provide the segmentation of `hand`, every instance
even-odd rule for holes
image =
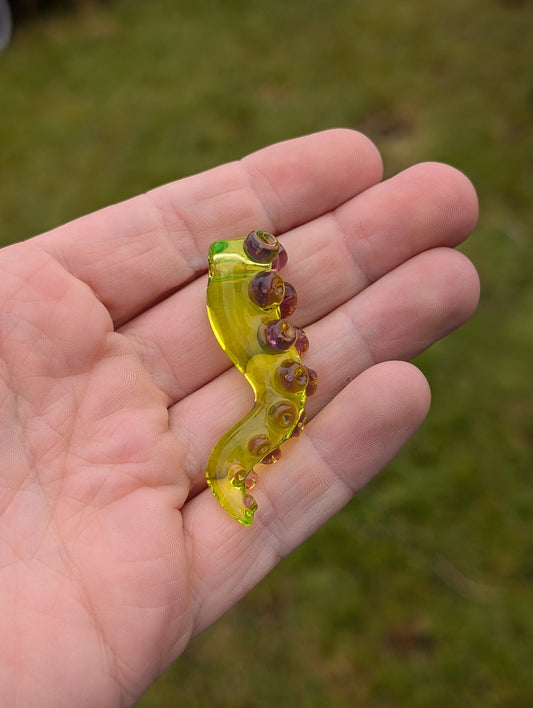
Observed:
[[[232,606],[280,560],[328,519],[395,455],[423,420],[429,406],[429,392],[424,377],[406,361],[464,322],[476,308],[478,279],[468,259],[452,249],[471,232],[477,217],[476,195],[463,174],[439,164],[420,164],[380,184],[382,164],[375,148],[362,135],[339,129],[279,144],[228,165],[166,186],[0,251],[1,472],[0,477],[0,693],[3,706],[130,706],[196,635]],[[285,446],[281,461],[263,474],[254,493],[259,505],[254,525],[247,529],[228,516],[205,485],[204,466],[213,443],[251,407],[250,388],[221,352],[210,330],[205,309],[206,256],[209,243],[221,237],[240,237],[255,227],[280,235],[290,257],[284,276],[298,289],[299,307],[291,320],[305,328],[312,345],[304,361],[319,372],[319,389],[308,405],[311,420],[301,437]]]

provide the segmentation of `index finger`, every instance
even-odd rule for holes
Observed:
[[[352,130],[335,129],[279,143],[254,153],[243,159],[158,188],[148,193],[88,215],[33,239],[27,243],[39,246],[52,255],[74,275],[88,284],[110,312],[116,326],[128,320],[206,270],[207,245],[218,238],[240,236],[255,228],[261,228],[279,235],[338,206],[381,179],[382,165],[378,151],[365,136]]]

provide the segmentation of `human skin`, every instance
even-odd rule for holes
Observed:
[[[477,218],[477,200],[471,183],[452,167],[430,163],[416,165],[382,183],[382,164],[376,148],[361,133],[333,130],[274,145],[234,163],[165,186],[0,251],[0,703],[11,708],[115,707],[132,705],[198,633],[210,625],[266,575],[278,561],[309,537],[390,461],[423,421],[431,401],[426,379],[408,361],[467,320],[476,307],[479,290],[477,274],[467,258],[453,249],[471,233]],[[263,474],[255,494],[260,506],[252,527],[243,527],[222,509],[205,485],[205,464],[213,444],[250,406],[250,388],[230,364],[210,331],[205,306],[207,251],[212,240],[243,235],[257,227],[277,234],[290,256],[284,274],[299,292],[298,308],[292,319],[305,329],[312,345],[305,361],[318,371],[320,386],[307,405],[310,421],[301,436],[284,447],[282,459]]]

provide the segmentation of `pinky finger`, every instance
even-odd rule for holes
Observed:
[[[192,595],[197,599],[197,632],[201,631],[235,603],[266,575],[277,562],[300,544],[348,502],[357,490],[362,487],[392,459],[422,423],[429,409],[430,395],[428,384],[418,369],[408,363],[395,361],[378,364],[362,373],[314,418],[300,438],[287,444],[280,463],[264,471],[254,492],[259,507],[252,526],[245,529],[228,516],[207,490],[190,501],[183,510],[185,528],[194,549],[195,577],[202,580]]]
[[[288,551],[297,546],[337,512],[364,486],[392,460],[423,422],[428,412],[431,396],[428,384],[424,376],[415,366],[403,361],[390,361],[373,366],[362,373],[327,405],[305,430],[299,441],[306,442],[305,451],[294,446],[287,464],[297,465],[300,471],[293,485],[288,471],[285,486],[280,479],[272,492],[268,483],[269,501],[274,508],[289,504],[292,509],[287,511],[286,516],[279,514],[274,521],[279,525],[284,518],[286,527],[284,535],[289,544]],[[300,465],[297,458],[305,455]]]

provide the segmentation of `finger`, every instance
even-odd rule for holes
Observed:
[[[284,245],[292,256],[284,275],[289,281],[298,283],[299,305],[295,314],[304,323],[314,321],[347,300],[414,255],[439,246],[455,247],[465,240],[475,227],[478,215],[477,195],[470,181],[460,172],[449,166],[437,163],[423,163],[412,167],[385,181],[374,186],[340,206],[336,210],[294,230],[284,238]]]
[[[184,507],[184,525],[194,553],[195,567],[191,575],[197,612],[196,632],[200,632],[261,580],[278,561],[302,542],[348,502],[354,493],[390,461],[423,421],[429,406],[429,389],[421,373],[409,364],[391,362],[370,368],[338,395],[310,424],[306,435],[292,444],[286,458],[265,473],[254,494],[259,505],[253,526],[246,529],[229,517],[207,489]]]
[[[240,235],[256,227],[281,233],[330,210],[381,179],[381,161],[374,145],[361,134],[346,130],[332,130],[275,145],[253,154],[239,162],[231,163],[198,175],[163,186],[146,194],[89,215],[39,237],[32,242],[51,253],[73,274],[88,284],[108,309],[117,324],[126,321],[206,269],[206,256],[209,243],[221,237]]]
[[[443,165],[431,164],[414,167],[383,183],[372,187],[339,208],[336,215],[328,214],[284,236],[289,254],[289,264],[282,276],[294,284],[298,293],[298,307],[291,320],[304,327],[353,297],[369,284],[417,253],[438,246],[455,246],[467,236],[473,228],[477,217],[477,199],[470,182],[458,171]],[[170,399],[176,401],[210,380],[230,365],[227,358],[216,344],[208,322],[205,305],[206,278],[196,281],[126,325],[122,331],[133,338],[143,362]]]
[[[435,249],[410,260],[376,282],[358,296],[312,326],[308,330],[313,347],[304,357],[304,362],[319,372],[318,392],[306,402],[306,409],[311,418],[364,370],[376,363],[394,359],[408,359],[416,356],[438,339],[461,325],[474,311],[479,295],[479,283],[476,271],[466,257],[451,249]],[[193,494],[205,486],[204,469],[208,453],[220,437],[249,411],[253,402],[252,391],[240,373],[232,369],[177,404],[170,410],[170,423],[183,448],[187,450],[185,468]],[[204,421],[201,429],[194,422],[200,420]]]
[[[353,299],[343,305],[309,329],[310,342],[320,342],[320,351],[309,350],[310,365],[319,371],[319,393],[311,399],[306,407],[310,415],[329,400],[360,372],[376,363],[394,359],[410,360],[465,323],[475,311],[479,298],[479,277],[472,263],[461,253],[449,248],[437,248],[414,257],[374,283]]]

